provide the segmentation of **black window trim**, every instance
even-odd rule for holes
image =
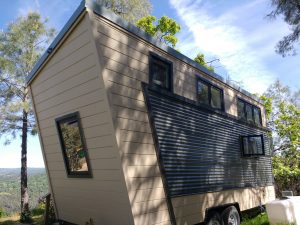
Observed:
[[[88,153],[84,136],[83,129],[81,124],[80,115],[78,111],[77,112],[71,113],[60,117],[55,119],[55,122],[58,134],[63,157],[66,171],[67,175],[67,177],[72,178],[92,178],[92,172]],[[87,165],[88,171],[70,171],[69,168],[67,157],[64,144],[63,142],[63,138],[61,130],[59,124],[68,121],[76,119],[77,123],[78,123],[79,131],[84,152]]]
[[[262,126],[262,112],[261,108],[243,99],[239,97],[238,96],[237,101],[240,101],[244,103],[244,107],[243,109],[245,116],[246,119],[239,119],[240,120],[245,122],[249,124],[252,124],[248,122],[247,119],[246,104],[250,105],[252,110],[252,120],[254,125],[258,126]],[[257,108],[259,112],[259,118],[260,124],[256,124],[255,121],[254,112],[254,108]],[[238,117],[239,118],[239,114]],[[237,111],[238,113],[238,110]]]
[[[258,135],[240,135],[240,143],[242,152],[242,156],[245,157],[254,157],[265,156],[265,152],[264,139],[264,135],[262,134]],[[245,154],[244,147],[243,139],[245,138],[249,138],[250,137],[259,137],[261,138],[262,146],[262,153],[254,154]]]
[[[225,111],[224,98],[224,91],[223,89],[219,87],[207,80],[203,78],[196,74],[196,87],[197,103],[201,106],[212,108],[212,109],[224,112]],[[208,95],[209,105],[208,105],[201,103],[200,103],[198,95],[198,89],[199,81],[207,85],[208,85]],[[221,109],[218,109],[211,106],[211,87],[212,87],[216,89],[220,90],[221,94]]]
[[[173,62],[168,60],[165,58],[151,51],[149,51],[149,83],[151,86],[155,86],[171,92],[173,92]],[[164,63],[168,64],[170,68],[169,77],[169,88],[164,87],[156,84],[153,82],[153,60],[154,58],[163,62]]]

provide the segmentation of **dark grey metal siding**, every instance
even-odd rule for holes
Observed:
[[[145,94],[155,137],[160,159],[164,173],[170,197],[191,194],[217,191],[234,188],[250,187],[272,185],[273,181],[271,165],[270,150],[270,144],[267,136],[266,131],[240,123],[236,120],[204,110],[195,104],[192,104],[174,96],[172,97],[150,90],[146,88]],[[249,158],[242,157],[240,148],[239,135],[252,135],[254,134],[264,134],[264,140],[265,156],[254,158]]]

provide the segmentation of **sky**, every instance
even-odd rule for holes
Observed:
[[[265,17],[271,10],[270,0],[156,0],[151,0],[153,7],[152,14],[159,18],[164,15],[168,16],[176,20],[181,26],[181,30],[178,36],[179,40],[177,47],[181,52],[192,59],[200,52],[206,56],[206,61],[215,60],[212,65],[217,73],[225,78],[229,77],[240,84],[243,88],[253,93],[263,93],[271,83],[277,79],[294,89],[300,89],[300,72],[299,68],[300,56],[300,49],[298,44],[299,55],[284,58],[275,53],[275,45],[284,35],[289,34],[289,28],[280,18],[276,20],[270,20]],[[67,21],[80,3],[80,0],[17,0],[13,1],[1,0],[0,29],[5,30],[8,23],[20,16],[25,15],[30,11],[39,11],[43,18],[48,18],[48,25],[59,31]],[[18,138],[12,144],[7,146],[3,145],[4,139],[0,139],[0,168],[15,168],[20,167],[20,139]],[[44,167],[43,160],[39,143],[38,137],[30,137],[28,148],[28,167]]]

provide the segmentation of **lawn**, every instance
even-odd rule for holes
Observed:
[[[11,225],[20,224],[19,219],[20,218],[18,214],[14,215],[13,215],[9,217],[0,218],[0,225]],[[42,225],[43,223],[43,215],[37,215],[32,217],[33,221],[31,224],[38,225]]]
[[[252,218],[246,218],[242,221],[241,225],[269,225],[268,218],[266,213],[261,213],[263,214],[258,214],[258,215]]]

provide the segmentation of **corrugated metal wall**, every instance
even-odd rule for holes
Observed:
[[[164,170],[170,197],[189,194],[219,191],[232,188],[249,187],[272,185],[272,174],[270,152],[270,143],[265,131],[260,129],[248,126],[237,121],[202,109],[195,104],[189,103],[181,99],[164,95],[146,88],[145,94],[147,99],[148,108],[156,135],[160,158],[160,162]],[[254,134],[264,134],[264,139],[265,155],[257,158],[241,157],[239,135],[252,135]]]

